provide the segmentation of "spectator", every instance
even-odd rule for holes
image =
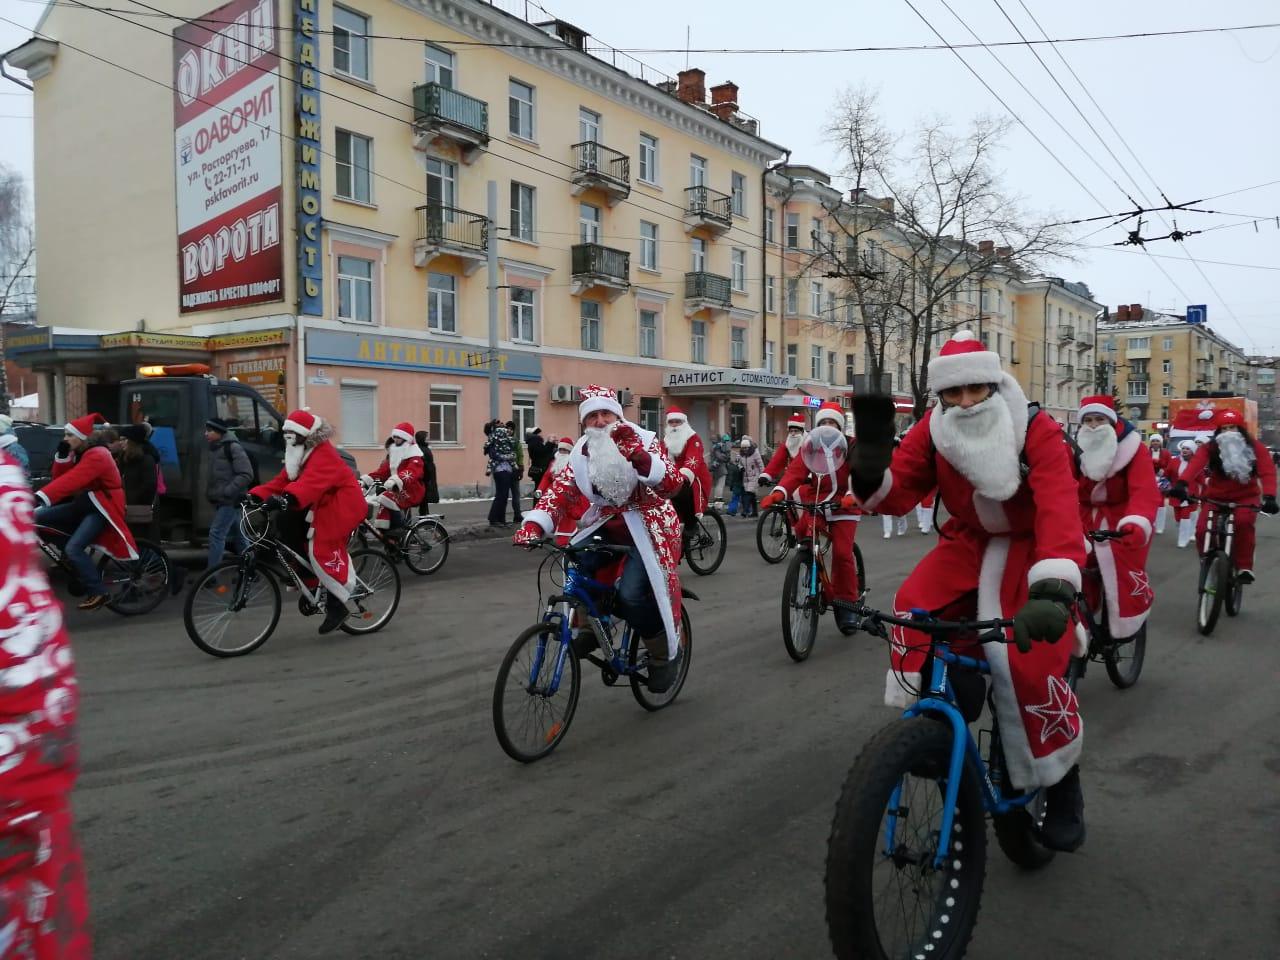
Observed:
[[[129,524],[147,526],[151,524],[157,496],[157,462],[148,451],[148,447],[154,449],[147,441],[145,428],[139,424],[118,428],[117,439],[110,444],[121,475],[125,495],[126,519]]]
[[[10,416],[0,414],[0,449],[19,464],[26,475],[30,473],[30,461],[28,453],[19,441],[13,429],[13,422]]]
[[[744,435],[739,445],[742,468],[742,517],[758,517],[757,483],[764,469],[764,463],[760,452],[752,438]]]
[[[429,434],[425,431],[418,431],[415,435],[416,442],[423,455],[425,492],[422,502],[419,506],[418,511],[421,516],[430,513],[431,504],[440,502],[437,472],[433,454],[429,444]]]
[[[743,500],[744,486],[744,466],[739,448],[732,448],[727,469],[727,484],[731,499],[725,512],[730,516],[736,516],[740,504]]]
[[[208,569],[222,562],[228,538],[234,551],[238,554],[246,549],[247,543],[241,530],[239,505],[256,479],[248,456],[242,445],[230,432],[229,426],[223,419],[213,418],[205,422],[205,437],[211,451],[206,496],[214,510],[208,537]]]
[[[732,449],[729,434],[722,434],[719,439],[713,442],[709,456],[709,468],[713,481],[712,499],[723,503],[724,494],[728,475],[728,468]]]
[[[547,441],[542,437],[540,428],[536,428],[526,434],[526,444],[528,449],[529,463],[528,476],[536,491],[540,484],[542,478],[556,453],[556,444]]]
[[[516,469],[516,455],[514,438],[509,430],[499,422],[494,421],[486,425],[487,440],[484,446],[484,452],[488,458],[489,464],[488,470],[494,478],[495,494],[488,517],[488,524],[492,527],[507,527],[511,525],[505,521],[506,507]]]
[[[519,439],[514,421],[508,421],[505,425],[511,435],[515,453],[515,469],[513,473],[511,497],[515,524],[519,525],[523,523],[521,503],[521,483],[525,470],[525,462],[524,445]]]

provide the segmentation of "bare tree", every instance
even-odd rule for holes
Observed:
[[[4,323],[30,312],[34,306],[35,288],[35,251],[34,230],[28,210],[26,184],[21,174],[0,165],[0,412],[8,412],[9,393],[5,365],[6,361]]]

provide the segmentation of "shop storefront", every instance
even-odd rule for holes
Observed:
[[[767,371],[730,368],[669,369],[662,377],[662,386],[666,399],[666,407],[678,406],[685,411],[693,428],[704,437],[728,434],[735,439],[747,433],[763,443],[767,433],[766,403],[795,388],[796,377]]]

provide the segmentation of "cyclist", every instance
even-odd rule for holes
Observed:
[[[68,562],[75,571],[86,593],[78,608],[95,611],[107,602],[108,596],[96,564],[87,551],[92,544],[117,560],[138,559],[138,551],[126,520],[126,503],[120,471],[103,436],[94,434],[94,427],[107,422],[100,414],[92,413],[66,423],[63,440],[53,462],[50,482],[35,494],[40,507],[35,514],[35,523],[62,532],[58,538]]]
[[[539,482],[535,497],[536,505],[541,503],[542,499],[560,474],[568,465],[574,442],[570,437],[562,437],[557,443],[554,456]],[[577,524],[580,514],[576,511],[567,511],[556,530],[556,542],[562,546],[567,544],[577,528]]]
[[[759,485],[764,486],[777,483],[794,458],[798,457],[805,434],[805,421],[803,413],[794,413],[788,420],[785,442],[777,447],[758,480]]]
[[[386,456],[378,468],[362,476],[361,480],[370,486],[375,482],[383,484],[384,493],[369,496],[368,503],[379,508],[374,523],[380,529],[396,529],[404,525],[406,515],[421,503],[425,492],[423,451],[416,445],[414,426],[408,422],[401,422],[394,427],[386,443]]]
[[[834,502],[840,505],[828,517],[832,548],[831,555],[832,599],[855,603],[860,593],[853,550],[858,515],[852,503],[844,503],[844,496],[848,488],[848,451],[851,445],[845,433],[846,418],[838,404],[829,401],[822,404],[815,416],[814,427],[805,437],[798,455],[793,457],[778,483],[759,505],[765,509],[788,498],[799,498],[806,502]],[[852,610],[837,605],[835,613],[838,628],[846,634],[856,631],[857,617]],[[797,526],[797,536],[809,537],[808,518],[804,516],[805,523]]]
[[[1152,465],[1158,482],[1163,478],[1164,490],[1171,481],[1167,477],[1176,459],[1172,453],[1165,449],[1163,435],[1154,432],[1148,439],[1148,446]],[[1163,497],[1156,513],[1154,534],[1163,534],[1166,526],[1167,512]]]
[[[705,511],[712,488],[712,482],[701,439],[688,422],[687,415],[675,407],[667,410],[666,429],[662,443],[663,450],[686,482],[686,487],[672,499],[682,522],[687,525],[695,522]]]
[[[1157,510],[1163,499],[1156,480],[1153,458],[1141,452],[1141,436],[1132,423],[1118,416],[1111,395],[1086,396],[1081,403],[1076,462],[1081,520],[1086,530],[1115,530],[1123,533],[1120,539],[1085,544],[1092,551],[1102,582],[1111,637],[1118,640],[1133,636],[1147,619],[1154,597],[1145,569]],[[1086,599],[1093,610],[1100,611],[1102,597],[1091,587],[1095,581],[1087,581]]]
[[[280,525],[280,536],[289,547],[308,559],[313,577],[307,578],[309,588],[321,583],[327,592],[326,616],[318,632],[325,635],[338,627],[353,610],[348,606],[356,578],[346,546],[368,510],[357,478],[342,460],[331,441],[333,426],[307,409],[291,411],[282,428],[285,445],[284,468],[274,479],[251,489],[249,494],[269,511],[286,511]]]
[[[1193,440],[1182,440],[1178,445],[1178,456],[1172,460],[1166,475],[1171,482],[1167,501],[1174,511],[1174,517],[1177,523],[1177,548],[1184,548],[1190,543],[1194,530],[1194,521],[1193,514],[1196,506],[1191,502],[1175,495],[1174,487],[1181,481],[1186,485],[1190,483],[1191,475],[1188,469],[1197,447]]]
[[[1042,841],[1064,852],[1077,849],[1084,839],[1083,797],[1078,772],[1083,726],[1074,692],[1064,679],[1072,644],[1055,642],[1067,635],[1085,556],[1069,448],[1057,422],[1031,407],[1016,380],[1002,369],[999,354],[985,350],[971,331],[959,331],[928,365],[928,382],[939,399],[895,449],[892,400],[880,396],[855,399],[858,436],[850,470],[853,495],[866,509],[897,514],[910,509],[936,487],[949,516],[939,533],[939,542],[905,579],[893,603],[900,616],[920,607],[953,619],[976,614],[979,618],[1014,617],[1017,647],[992,642],[983,649],[992,671],[992,702],[998,715],[1011,783],[1017,789],[1048,788]],[[909,697],[898,680],[919,691],[929,637],[915,631],[895,629],[885,699],[890,705],[905,706]]]
[[[1280,513],[1277,503],[1277,469],[1265,446],[1248,434],[1241,415],[1232,409],[1202,412],[1212,414],[1213,437],[1197,451],[1187,468],[1188,482],[1179,481],[1171,491],[1172,495],[1185,496],[1188,491],[1193,495],[1245,505],[1260,506],[1262,511],[1269,514]],[[1235,516],[1235,530],[1232,557],[1240,584],[1252,584],[1255,580],[1253,566],[1256,535],[1254,510],[1239,510]],[[1197,550],[1203,553],[1210,510],[1201,508],[1196,527]]]
[[[680,618],[680,583],[677,569],[681,547],[681,523],[669,499],[686,483],[654,434],[626,421],[615,392],[594,384],[582,388],[578,414],[584,433],[574,446],[569,461],[512,539],[516,545],[530,546],[557,529],[567,516],[582,510],[582,521],[573,541],[577,543],[597,533],[610,543],[635,546],[634,552],[624,560],[616,588],[615,609],[641,639],[649,652],[649,688],[656,693],[666,692],[677,677],[682,654],[677,628]],[[583,557],[583,566],[602,579],[598,571],[610,557]]]

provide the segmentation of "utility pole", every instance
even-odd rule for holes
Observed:
[[[498,353],[499,327],[498,275],[497,229],[498,203],[498,185],[494,179],[487,182],[487,224],[488,234],[486,248],[487,254],[488,302],[488,346],[490,419],[500,419],[500,384],[499,377],[500,367]]]

